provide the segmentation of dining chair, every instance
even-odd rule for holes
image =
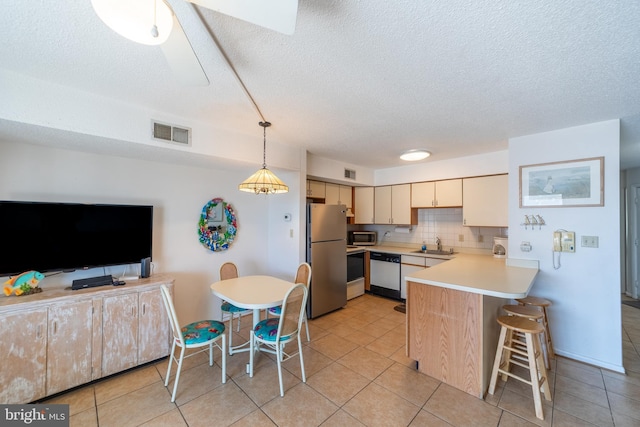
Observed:
[[[300,332],[308,294],[308,289],[304,283],[297,283],[285,295],[280,317],[276,318],[268,318],[259,322],[250,332],[250,351],[249,374],[253,377],[255,351],[260,350],[276,355],[280,390],[280,396],[284,396],[281,363],[299,354],[302,381],[306,382],[305,372]],[[297,339],[298,349],[297,353],[288,354],[283,350],[286,344]]]
[[[174,402],[182,366],[184,359],[200,353],[209,350],[209,365],[213,367],[213,347],[214,345],[221,350],[222,358],[221,366],[222,372],[222,383],[226,383],[226,358],[225,327],[223,323],[213,320],[207,320],[197,321],[181,327],[177,317],[169,290],[165,285],[161,285],[161,292],[173,333],[172,345],[164,387],[168,386],[172,364],[173,362],[177,363],[177,369],[172,393],[171,402]],[[185,350],[192,348],[202,348],[200,350],[185,356]],[[180,347],[180,354],[178,359],[176,359],[175,352],[176,347]],[[221,345],[217,342],[221,340]]]
[[[232,350],[233,334],[233,321],[234,317],[238,317],[237,327],[237,331],[240,331],[242,314],[243,315],[251,311],[236,306],[224,300],[221,305],[221,310],[223,314],[223,322],[226,316],[229,320],[229,334],[228,349],[230,356],[233,352]],[[220,280],[225,280],[239,277],[238,276],[238,271],[236,265],[232,262],[226,262],[221,265],[219,275],[220,273]]]
[[[298,267],[295,278],[294,283],[302,283],[306,285],[307,289],[309,288],[311,277],[311,268],[309,264],[303,261]],[[267,310],[268,315],[280,316],[282,308],[281,306],[275,306],[277,307],[272,307]],[[307,339],[307,341],[310,341],[310,337],[308,323],[307,319],[306,310],[305,311],[303,319],[304,320]]]

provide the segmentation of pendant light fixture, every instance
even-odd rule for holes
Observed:
[[[272,125],[270,122],[261,122],[258,123],[263,129],[263,163],[262,168],[256,172],[240,184],[238,187],[240,191],[251,192],[257,194],[268,194],[285,193],[289,190],[287,185],[286,185],[266,167],[266,128]]]

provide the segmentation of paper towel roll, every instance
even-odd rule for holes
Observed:
[[[402,227],[398,226],[399,227],[395,227],[394,232],[399,233],[405,234],[409,234],[411,230],[411,226],[406,227]]]

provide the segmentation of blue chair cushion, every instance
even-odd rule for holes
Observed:
[[[225,312],[240,312],[248,310],[246,309],[240,308],[232,304],[227,302],[223,302],[221,306],[221,310]]]
[[[281,315],[282,307],[280,306],[276,306],[278,307],[271,307],[268,309],[269,313],[280,316]]]
[[[279,318],[270,318],[260,321],[254,328],[254,332],[255,336],[265,341],[271,341],[275,342],[276,340],[277,333],[279,322]],[[289,336],[282,336],[281,339],[287,339]]]
[[[220,322],[213,320],[204,320],[200,321],[194,322],[181,328],[184,340],[187,345],[201,343],[214,339],[225,331],[225,326]]]

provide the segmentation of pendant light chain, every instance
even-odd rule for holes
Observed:
[[[266,122],[259,122],[259,125],[263,127],[263,168],[266,168],[266,128],[272,125],[270,124],[272,123],[264,121]]]
[[[290,189],[277,176],[266,167],[266,127],[271,126],[271,123],[266,121],[258,105],[239,75],[222,46],[200,11],[194,4],[191,4],[207,31],[216,47],[244,93],[259,116],[262,121],[258,124],[263,127],[263,162],[262,169],[256,172],[240,184],[238,187],[240,191],[250,192],[257,194],[270,194],[287,193]]]

